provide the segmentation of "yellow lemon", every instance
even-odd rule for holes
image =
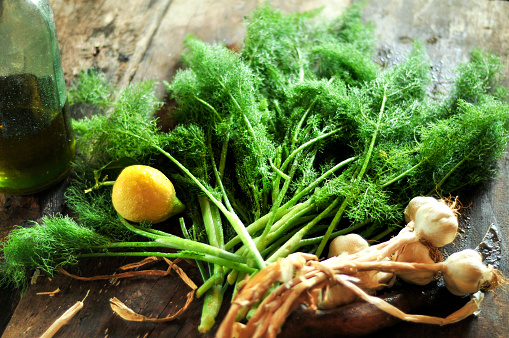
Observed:
[[[120,215],[127,220],[134,222],[143,222],[158,223],[164,221],[174,214],[175,205],[179,210],[182,205],[175,195],[175,190],[171,181],[160,171],[152,167],[143,165],[134,165],[124,168],[113,185],[112,198],[113,206]]]

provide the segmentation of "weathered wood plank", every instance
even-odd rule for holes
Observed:
[[[443,81],[450,81],[452,76],[451,72],[459,62],[467,61],[473,46],[488,50],[499,55],[506,66],[506,75],[509,69],[509,3],[504,1],[465,0],[455,1],[440,1],[436,0],[418,1],[384,0],[382,1],[370,1],[365,8],[364,17],[375,25],[378,39],[378,49],[397,62],[403,52],[408,51],[411,46],[411,41],[418,40],[425,42],[426,48],[434,67],[436,67]]]
[[[134,74],[150,43],[152,37],[169,5],[172,0],[142,0],[136,1],[128,0],[124,1],[114,0],[91,1],[73,0],[50,0],[54,12],[62,58],[62,62],[66,79],[69,83],[81,71],[94,67],[101,68],[114,83],[129,80]]]
[[[147,316],[162,317],[172,314],[185,303],[185,297],[190,290],[174,271],[167,277],[139,277],[124,279],[113,279],[88,282],[80,282],[67,277],[57,277],[53,279],[46,277],[39,277],[36,284],[31,285],[26,291],[2,337],[39,337],[51,324],[57,318],[77,301],[85,299],[83,308],[68,325],[64,326],[58,333],[57,337],[97,337],[101,336],[120,337],[143,337],[151,335],[154,330],[163,337],[184,337],[180,332],[197,332],[196,328],[201,314],[199,301],[193,302],[191,308],[180,318],[174,322],[156,325],[152,323],[130,323],[123,320],[111,310],[109,300],[115,296],[133,310]],[[110,274],[115,271],[112,266],[118,267],[129,261],[120,259],[94,261],[81,266],[80,274],[86,276],[101,274]],[[179,265],[186,270],[190,278],[198,282],[199,276],[197,269],[182,261]],[[37,295],[37,293],[53,291],[57,289],[61,291],[53,296]],[[153,268],[166,269],[167,265],[159,263]]]
[[[234,47],[241,44],[245,31],[243,25],[244,18],[254,9],[259,1],[247,1],[211,0],[197,1],[173,0],[169,9],[163,18],[139,66],[133,79],[139,81],[144,79],[169,80],[175,75],[177,69],[181,66],[179,62],[181,53],[183,49],[183,42],[186,36],[193,35],[208,43],[222,43]],[[351,1],[343,0],[329,2],[321,0],[305,1],[286,1],[278,0],[272,2],[273,6],[285,12],[305,11],[325,7],[321,14],[325,18],[337,17]],[[159,86],[159,96],[164,96],[164,86]]]

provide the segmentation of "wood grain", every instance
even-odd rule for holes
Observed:
[[[81,71],[95,66],[105,72],[109,78],[118,83],[131,79],[148,48],[152,37],[172,1],[168,0],[142,0],[134,1],[104,0],[100,1],[68,0],[50,0],[54,11],[64,71],[68,83]]]
[[[230,45],[240,44],[244,31],[242,20],[261,1],[197,0],[49,0],[54,10],[66,80],[69,85],[78,73],[91,67],[101,68],[113,82],[121,85],[146,79],[171,80],[178,68],[183,39],[191,33],[208,42],[220,42]],[[184,315],[175,322],[163,324],[127,323],[111,312],[108,299],[115,296],[135,310],[147,315],[164,316],[173,312],[184,303],[188,289],[174,273],[167,277],[142,277],[118,281],[81,282],[60,276],[54,278],[40,277],[35,285],[31,285],[20,299],[18,290],[1,289],[0,305],[2,309],[0,332],[9,321],[2,337],[34,337],[40,335],[60,314],[90,291],[83,308],[72,321],[59,332],[58,337],[88,337],[95,336],[122,337],[196,337],[202,302],[196,300]],[[439,92],[449,88],[455,65],[466,60],[474,45],[500,54],[509,73],[509,1],[461,0],[452,1],[380,0],[367,2],[363,17],[375,25],[378,39],[376,60],[382,64],[391,64],[401,61],[415,39],[423,41],[429,54],[434,78],[440,83],[435,90]],[[496,229],[503,252],[499,268],[509,276],[508,252],[509,232],[509,155],[499,162],[499,175],[485,186],[472,190],[469,196],[459,196],[469,206],[462,217],[463,240],[456,245],[476,246],[490,227]],[[450,336],[475,337],[501,337],[509,335],[508,293],[487,294],[479,317],[445,327],[399,323],[395,327],[377,332],[377,336],[405,337]],[[32,196],[18,197],[0,195],[0,234],[5,235],[15,225],[38,219],[43,215],[64,210],[62,194],[64,184],[50,191]],[[322,14],[323,19],[335,17],[349,4],[349,0],[332,1],[320,0],[274,0],[273,5],[286,13],[324,7]],[[111,259],[85,262],[80,268],[83,275],[110,273],[127,261]],[[293,320],[298,322],[303,331],[318,334],[313,323],[306,326],[305,319],[296,314]],[[198,271],[189,265],[182,265],[194,281],[200,283]],[[455,310],[455,303],[432,312],[446,315]],[[61,292],[52,297],[36,295],[42,291],[52,291],[60,287]],[[164,98],[164,88],[161,84],[157,93]],[[286,333],[292,333],[290,325]]]
[[[205,0],[199,1],[173,0],[151,40],[147,50],[132,79],[138,81],[146,79],[171,80],[180,66],[180,55],[183,49],[183,42],[186,36],[193,35],[208,43],[222,43],[234,47],[241,44],[245,30],[243,26],[244,19],[255,7],[260,1]],[[287,12],[309,10],[321,7],[326,4],[327,10],[322,13],[324,17],[331,17],[341,12],[351,1],[346,0],[334,1],[328,3],[324,1],[272,1],[273,6]],[[160,85],[157,90],[160,96],[164,96],[164,86]]]

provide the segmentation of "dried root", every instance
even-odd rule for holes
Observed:
[[[42,334],[40,338],[51,338],[66,324],[82,309],[84,305],[84,301],[88,295],[88,291],[86,295],[82,301],[78,301],[71,307],[67,310]]]
[[[122,278],[128,278],[136,276],[166,276],[170,274],[173,269],[192,290],[187,295],[186,303],[174,314],[159,318],[148,317],[135,312],[118,299],[115,297],[110,299],[110,305],[112,310],[123,319],[128,321],[145,322],[167,322],[175,319],[187,310],[193,299],[197,286],[187,275],[182,268],[181,268],[176,264],[180,259],[173,261],[166,258],[162,258],[168,265],[167,270],[148,270],[126,271],[141,267],[151,262],[161,260],[161,257],[148,257],[142,261],[122,266],[120,269],[127,272],[108,275],[100,275],[89,277],[83,277],[74,275],[67,272],[63,268],[59,267],[58,271],[63,274],[76,279],[84,281],[107,280]]]

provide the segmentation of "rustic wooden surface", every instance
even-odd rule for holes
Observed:
[[[242,20],[260,1],[199,0],[50,0],[54,11],[66,79],[69,84],[81,70],[94,66],[102,69],[110,79],[121,85],[144,79],[170,80],[179,66],[179,58],[184,37],[191,33],[208,42],[222,42],[235,47],[241,42],[243,34]],[[184,303],[189,288],[175,275],[164,277],[142,277],[130,279],[83,282],[60,276],[53,279],[41,277],[20,296],[19,290],[2,289],[0,296],[0,329],[4,337],[37,337],[66,309],[86,296],[84,308],[58,333],[58,337],[145,337],[152,336],[179,337],[198,336],[197,330],[202,302],[195,301],[184,315],[174,322],[161,324],[127,323],[111,312],[108,299],[116,296],[134,310],[150,316],[167,316]],[[462,0],[452,1],[381,0],[368,2],[364,17],[375,24],[379,43],[376,58],[381,64],[400,61],[414,39],[423,40],[431,57],[434,75],[440,82],[437,91],[447,87],[453,75],[451,71],[457,63],[466,60],[474,45],[498,53],[509,66],[509,1]],[[462,217],[463,245],[476,246],[489,228],[499,238],[496,242],[503,251],[499,267],[505,275],[509,275],[508,251],[509,231],[509,155],[499,162],[499,175],[489,184],[459,198],[471,204]],[[454,325],[442,327],[401,323],[378,332],[377,336],[428,336],[501,337],[509,335],[509,293],[487,294],[479,316]],[[43,215],[63,211],[62,196],[65,187],[64,183],[44,193],[24,197],[0,195],[0,237],[4,237],[14,225],[28,225],[31,220],[37,221]],[[338,16],[351,1],[303,0],[277,1],[272,4],[286,12],[324,7],[323,18]],[[125,260],[86,261],[80,273],[87,276],[114,272]],[[446,315],[458,305],[454,301],[429,311]],[[199,275],[192,265],[181,263],[191,278],[199,283]],[[294,315],[287,325],[302,325],[306,320]],[[62,290],[53,297],[36,294],[58,289]],[[158,93],[163,98],[165,89],[161,86]]]

